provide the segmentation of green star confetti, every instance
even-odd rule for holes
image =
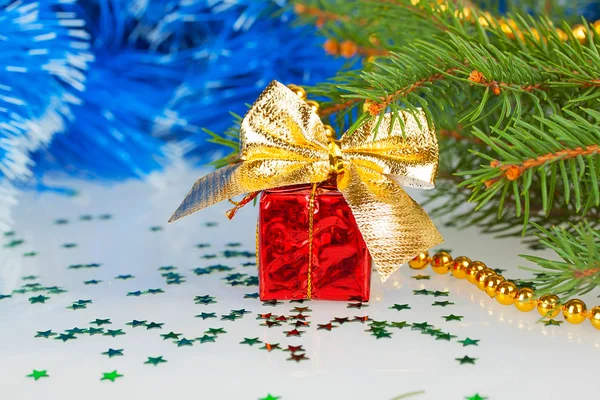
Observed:
[[[67,219],[63,219],[61,218],[62,219],[57,219],[53,222],[57,225],[63,225],[68,224],[69,221]]]
[[[261,400],[278,400],[281,398],[278,396],[272,396],[271,394],[267,394],[267,396],[263,398],[258,399]]]
[[[258,299],[259,297],[259,295],[256,291],[255,293],[245,294],[244,296],[245,300],[247,298],[254,299]]]
[[[148,229],[152,232],[157,232],[162,231],[163,228],[160,226],[153,226]]]
[[[445,301],[436,301],[431,305],[434,306],[438,306],[445,307],[450,305],[454,305],[454,303],[453,302]]]
[[[377,329],[372,332],[372,336],[373,334],[377,339],[386,338],[391,338],[391,333],[387,331],[383,328],[379,329]]]
[[[204,320],[208,318],[217,318],[215,312],[211,312],[213,313],[202,313],[195,316],[195,317],[199,318],[202,318]]]
[[[27,275],[29,276],[24,276],[20,279],[25,280],[35,280],[39,278],[39,276],[31,275]]]
[[[360,309],[364,307],[368,307],[368,304],[362,303],[363,302],[360,302],[356,303],[348,303],[347,308],[353,308]]]
[[[432,336],[432,337],[436,337],[440,335],[444,335],[444,332],[440,329],[426,329],[421,331],[422,334],[426,334]]]
[[[165,323],[160,323],[150,322],[146,327],[147,330],[154,329],[162,329],[162,327],[164,324]]]
[[[408,327],[412,326],[405,321],[400,321],[402,322],[392,322],[390,323],[390,327],[401,329],[406,328],[404,327]]]
[[[242,316],[246,314],[252,313],[251,312],[244,309],[240,309],[238,310],[231,310],[231,313]]]
[[[115,356],[123,356],[123,349],[115,349],[109,348],[108,351],[101,353],[102,355],[106,355],[110,358],[114,357]]]
[[[163,340],[172,339],[178,340],[180,335],[182,335],[182,333],[178,333],[170,332],[166,334],[162,334],[159,336],[163,337]]]
[[[459,316],[452,314],[445,316],[441,316],[447,321],[462,321],[463,316]]]
[[[99,219],[102,220],[108,220],[112,219],[112,215],[110,214],[101,214],[100,216],[99,214]]]
[[[73,334],[70,333],[66,334],[61,333],[56,337],[53,339],[57,340],[61,340],[64,342],[71,340],[77,339],[77,337]]]
[[[96,285],[102,282],[101,280],[94,280],[96,279],[92,280],[84,281],[84,284],[87,285]]]
[[[193,341],[185,338],[183,338],[175,342],[176,343],[178,347],[187,346],[193,346]]]
[[[30,303],[33,304],[39,303],[44,304],[45,304],[46,299],[47,300],[51,298],[43,295],[37,295],[39,296],[31,297],[29,299]]]
[[[169,266],[162,266],[157,269],[160,271],[170,271],[175,269],[177,268],[171,265]]]
[[[148,294],[152,294],[153,295],[161,293],[164,293],[164,290],[160,288],[156,289],[149,289],[145,292]]]
[[[412,276],[413,279],[420,280],[430,280],[430,276],[428,275],[423,275],[419,274],[419,275]]]
[[[478,346],[478,342],[481,340],[467,338],[458,342],[463,344],[463,347],[471,345]]]
[[[77,246],[77,244],[75,243],[65,243],[61,246],[64,248],[70,249],[71,248],[76,248]]]
[[[264,349],[268,351],[269,352],[276,349],[282,350],[281,349],[278,343],[273,344],[265,343],[264,346],[260,347],[260,349]]]
[[[256,338],[244,338],[244,340],[239,344],[247,344],[251,346],[252,346],[255,344],[260,344],[264,342],[260,341],[258,337],[254,337]]]
[[[91,221],[93,218],[93,216],[91,215],[82,215],[78,218],[82,221]]]
[[[439,291],[435,290],[437,291],[433,292],[434,297],[447,297],[449,296],[449,292],[447,291]]]
[[[162,355],[158,357],[148,357],[148,360],[143,363],[146,364],[151,364],[155,366],[159,365],[158,364],[167,362],[167,360],[164,360]]]
[[[34,257],[38,255],[39,253],[35,251],[29,251],[31,252],[27,252],[23,253],[23,256],[26,257]]]
[[[107,373],[103,373],[103,377],[99,380],[109,380],[112,382],[113,382],[118,378],[125,376],[121,374],[119,374],[115,369],[114,371]]]
[[[465,397],[466,400],[485,400],[489,399],[487,397],[483,397],[476,393],[475,395],[469,397]]]
[[[75,335],[78,334],[82,334],[87,333],[87,330],[85,329],[77,328],[79,327],[75,327],[71,329],[67,329],[66,332],[69,334]]]
[[[225,328],[210,328],[204,333],[209,334],[215,336],[220,335],[218,334],[223,334],[228,333],[223,329]]]
[[[265,301],[261,304],[264,306],[270,306],[274,307],[278,305],[282,304],[284,303],[276,300],[267,300],[269,301]]]
[[[24,240],[16,239],[17,240],[12,240],[8,242],[8,243],[3,246],[6,248],[13,248],[18,246],[24,243]]]
[[[389,326],[388,322],[386,321],[379,321],[373,320],[369,325],[369,326],[379,328],[383,328]]]
[[[424,289],[419,289],[421,290],[413,290],[413,294],[416,295],[431,295],[435,292]]]
[[[436,336],[436,340],[443,340],[450,341],[457,336],[449,334],[450,333],[442,333]]]
[[[37,331],[35,336],[33,337],[38,338],[49,338],[50,336],[54,336],[58,334],[50,330],[46,330],[48,331]]]
[[[123,329],[112,330],[108,329],[103,335],[104,336],[109,336],[114,337],[122,335],[123,335],[127,334],[121,330]]]
[[[242,318],[242,316],[233,313],[229,313],[231,314],[221,315],[221,320],[223,321],[225,320],[234,321],[237,319]]]
[[[81,309],[85,309],[87,308],[86,304],[80,304],[74,303],[70,306],[67,306],[66,309],[76,310]]]
[[[96,335],[94,334],[99,334],[104,335],[104,328],[96,328],[90,327],[87,331],[87,333],[91,336]]]
[[[135,291],[129,292],[128,291],[127,296],[133,296],[138,297],[142,295],[144,293],[142,292],[138,290],[139,291]]]
[[[414,330],[426,330],[434,327],[431,325],[425,322],[422,323],[413,323],[411,329]]]
[[[214,343],[216,338],[216,336],[206,335],[207,334],[203,335],[203,336],[196,339],[197,340],[201,343],[212,342]]]
[[[392,309],[399,311],[411,309],[411,307],[407,304],[393,304],[395,305],[389,308]]]
[[[126,323],[125,325],[131,326],[135,328],[136,327],[140,327],[146,326],[146,320],[135,320],[135,319],[130,322]]]
[[[97,319],[95,320],[90,322],[90,324],[94,324],[98,326],[100,326],[108,324],[112,324],[113,323],[109,320],[111,319]]]
[[[47,375],[47,370],[43,370],[37,371],[39,370],[32,370],[34,371],[30,374],[25,376],[27,377],[30,377],[34,379],[36,381],[41,378],[45,377],[49,377],[48,373]]]
[[[468,364],[472,364],[474,365],[477,358],[472,358],[466,355],[464,357],[460,358],[456,358],[454,359],[460,363],[460,365]]]
[[[215,297],[207,295],[203,295],[205,296],[195,296],[194,300],[195,304],[199,304],[206,305],[216,303],[215,298]]]
[[[559,321],[552,319],[548,319],[550,320],[543,320],[544,326],[560,326],[563,322],[564,321]]]
[[[114,278],[115,279],[126,280],[134,278],[134,276],[130,274],[125,274],[127,275],[119,275]]]
[[[12,295],[8,295],[0,294],[0,300],[8,298],[12,298]]]

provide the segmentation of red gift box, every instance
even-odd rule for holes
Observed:
[[[313,192],[313,185],[297,185],[263,191],[260,199],[258,243],[260,300],[286,300],[311,298],[325,300],[347,300],[368,301],[370,293],[371,257],[350,209],[342,195],[335,186],[329,182],[317,185]],[[310,208],[313,208],[313,219],[311,224],[310,217]],[[311,263],[308,261],[312,252]]]

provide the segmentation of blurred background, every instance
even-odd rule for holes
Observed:
[[[184,159],[194,164],[204,164],[214,158],[220,146],[209,142],[203,128],[223,132],[232,122],[231,112],[241,114],[271,80],[307,85],[321,82],[335,75],[338,70],[360,65],[360,54],[350,58],[328,55],[323,46],[325,39],[318,35],[318,26],[298,24],[294,10],[298,5],[279,0],[0,0],[0,186],[0,229],[8,229],[11,220],[10,206],[16,203],[20,190],[57,191],[73,194],[68,188],[50,187],[43,182],[49,174],[65,174],[79,178],[109,182],[131,178],[143,178],[165,166]],[[586,7],[574,9],[574,13],[591,19],[598,18],[597,6],[585,1]],[[532,13],[545,4],[544,0],[531,3]],[[504,2],[492,2],[501,9],[510,7]]]

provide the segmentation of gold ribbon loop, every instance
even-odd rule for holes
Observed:
[[[433,188],[438,165],[438,146],[435,132],[430,127],[423,113],[399,112],[400,118],[393,118],[392,114],[385,114],[364,125],[350,135],[343,135],[339,141],[335,139],[332,128],[323,124],[310,105],[281,83],[273,81],[262,93],[243,119],[240,131],[240,163],[222,168],[198,180],[170,219],[175,220],[216,203],[243,194],[287,185],[320,183],[335,175],[339,189],[352,209],[355,219],[383,280],[417,254],[442,242],[441,236],[423,209],[406,194],[400,185],[429,189]]]

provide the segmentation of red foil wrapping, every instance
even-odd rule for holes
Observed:
[[[298,185],[263,191],[260,199],[258,243],[260,295],[261,300],[287,300],[307,298],[309,279],[309,217],[310,201],[312,185]],[[350,209],[340,192],[330,184],[322,184],[317,187],[314,201],[311,279],[311,298],[325,300],[347,300],[368,301],[370,293],[371,257]]]

